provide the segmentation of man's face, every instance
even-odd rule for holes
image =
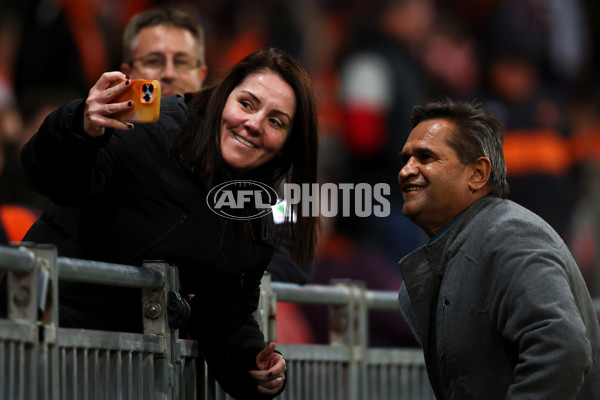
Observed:
[[[469,165],[464,165],[459,161],[456,151],[447,144],[448,137],[454,127],[452,123],[443,119],[434,119],[421,122],[412,131],[402,151],[402,158],[404,165],[398,175],[398,179],[404,200],[403,213],[426,232],[430,236],[434,235],[474,201],[469,186],[469,181],[473,173],[473,167]]]
[[[121,71],[133,79],[151,79],[160,81],[163,97],[175,94],[183,94],[201,89],[207,70],[205,65],[199,66],[198,45],[192,33],[188,30],[171,26],[159,25],[144,28],[138,33],[137,44],[133,52],[132,60],[126,60],[121,66]]]

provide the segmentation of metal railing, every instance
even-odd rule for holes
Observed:
[[[435,400],[426,372],[422,351],[417,348],[368,348],[368,321],[369,311],[381,310],[398,311],[397,293],[389,291],[367,291],[361,282],[351,281],[341,281],[331,285],[298,285],[271,281],[267,274],[262,282],[259,306],[255,316],[267,340],[277,341],[276,320],[278,302],[322,305],[329,308],[330,344],[278,344],[277,348],[284,354],[288,368],[288,380],[285,391],[276,399],[281,400],[385,400],[389,399],[418,400]],[[219,387],[208,380],[210,399],[231,400]]]
[[[0,250],[0,269],[6,270],[8,319],[0,319],[0,400],[35,400],[80,399],[84,400],[147,399],[165,400],[197,398],[196,370],[204,365],[197,363],[198,355],[195,341],[179,340],[177,331],[168,327],[166,312],[169,291],[178,291],[177,268],[161,262],[146,263],[143,268],[57,257],[55,249],[43,246],[13,248],[2,246]],[[58,279],[79,281],[99,284],[142,288],[144,334],[62,328],[58,326]]]
[[[351,281],[339,281],[331,285],[298,285],[275,282],[270,284],[271,293],[264,293],[263,305],[276,305],[277,301],[320,305],[329,307],[329,344],[323,345],[290,344],[278,345],[288,364],[289,377],[286,389],[279,398],[283,400],[303,399],[326,400],[352,400],[367,399],[371,400],[404,399],[424,400],[435,399],[426,372],[422,351],[417,348],[373,348],[368,346],[369,311],[399,311],[396,292],[367,290],[361,282]],[[273,309],[270,314],[268,331],[273,335],[276,314]],[[401,318],[400,313],[395,317]]]
[[[230,399],[210,376],[199,355],[196,341],[179,339],[179,332],[169,327],[166,312],[169,292],[179,290],[178,268],[161,262],[145,263],[143,268],[57,257],[55,248],[31,245],[16,247],[0,246],[0,273],[6,271],[8,318],[0,318],[0,400],[46,400],[67,399],[100,400],[104,399],[217,400]],[[259,307],[255,316],[267,340],[277,340],[276,324],[277,302],[321,305],[330,309],[330,344],[279,344],[278,349],[285,355],[288,366],[288,381],[286,389],[277,399],[284,400],[367,400],[385,400],[389,399],[418,400],[434,399],[427,377],[421,350],[408,348],[369,348],[368,343],[369,312],[376,310],[398,310],[396,292],[366,290],[360,282],[343,281],[328,285],[299,285],[271,282],[268,275],[262,281]],[[58,326],[58,279],[109,285],[142,288],[144,334],[63,328]],[[596,311],[600,316],[600,298],[594,301]]]

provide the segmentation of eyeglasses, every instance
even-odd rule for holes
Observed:
[[[144,69],[156,71],[163,71],[167,64],[167,59],[164,54],[156,53],[158,54],[151,54],[133,59],[128,62],[128,64],[133,65],[133,63],[139,61]],[[186,55],[176,55],[173,59],[173,64],[176,71],[182,72],[194,69],[200,67],[200,60]]]

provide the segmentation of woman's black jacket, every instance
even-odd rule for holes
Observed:
[[[24,147],[21,154],[22,164],[32,187],[58,204],[81,208],[81,219],[76,229],[75,244],[64,256],[140,266],[144,260],[163,260],[179,267],[183,293],[193,294],[192,315],[184,331],[197,340],[211,370],[226,391],[238,398],[260,398],[247,372],[256,368],[255,357],[265,345],[263,336],[252,315],[258,303],[260,281],[273,252],[270,216],[247,223],[222,217],[211,211],[206,203],[207,189],[170,152],[173,141],[185,122],[189,111],[182,96],[172,96],[162,100],[160,120],[153,124],[137,124],[132,131],[107,130],[102,137],[94,138],[87,136],[82,127],[84,101],[72,101],[49,115],[38,132]],[[79,284],[64,283],[60,293],[61,325],[94,329],[137,331],[141,330],[141,312],[139,291]]]

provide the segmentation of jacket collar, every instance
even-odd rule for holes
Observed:
[[[412,307],[415,312],[424,349],[431,349],[429,341],[431,324],[435,324],[435,307],[447,262],[452,258],[461,247],[468,235],[470,225],[477,222],[478,216],[488,205],[502,200],[492,196],[486,196],[467,208],[442,234],[436,241],[429,242],[403,258],[399,263],[403,278],[403,283],[408,293]]]
[[[399,263],[403,273],[406,268],[409,273],[410,266],[415,264],[425,259],[429,262],[436,275],[443,276],[446,262],[453,257],[462,245],[469,230],[468,226],[475,222],[479,213],[490,204],[502,200],[494,196],[489,195],[480,199],[469,207],[456,217],[437,235],[424,245],[403,258]]]

